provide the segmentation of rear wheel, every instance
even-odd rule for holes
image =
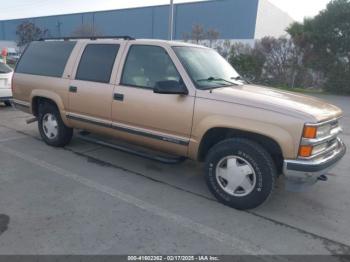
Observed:
[[[272,192],[275,184],[275,180],[277,172],[273,161],[269,153],[257,143],[246,139],[228,139],[214,146],[208,154],[206,161],[206,178],[207,184],[210,190],[221,203],[240,210],[253,209],[264,203],[268,199]]]
[[[12,106],[10,101],[9,100],[5,100],[7,101],[4,101],[5,106],[9,106],[8,107]]]
[[[69,143],[72,137],[73,133],[73,129],[66,126],[62,120],[59,112],[56,106],[50,103],[45,103],[40,105],[39,109],[38,126],[41,136],[46,143],[51,146],[58,147],[63,147]]]

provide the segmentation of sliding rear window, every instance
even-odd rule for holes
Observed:
[[[22,56],[16,68],[16,72],[19,73],[44,76],[55,77],[62,77],[67,62],[74,47],[77,42],[65,41],[43,41],[41,42],[32,42],[28,47],[25,52]]]

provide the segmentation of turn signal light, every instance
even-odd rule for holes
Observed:
[[[299,151],[299,156],[302,157],[309,157],[311,156],[313,151],[313,147],[308,145],[309,146],[300,146]]]
[[[306,138],[313,139],[317,137],[317,127],[309,126],[305,126],[304,129],[303,133],[303,137]]]

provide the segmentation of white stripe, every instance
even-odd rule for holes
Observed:
[[[68,113],[70,112],[66,113],[67,118],[68,117],[72,116],[70,117],[80,118],[80,119],[89,121],[102,124],[111,126],[112,124],[112,122],[110,121],[106,121],[102,119],[93,117],[91,117],[79,114],[73,113]]]
[[[19,136],[21,137],[17,136],[19,137],[13,137],[2,139],[0,139],[0,143],[4,142],[17,140],[27,138],[26,136]]]
[[[13,102],[16,104],[22,105],[28,107],[30,107],[30,103],[28,102],[23,101],[21,100],[13,99]]]
[[[130,134],[134,134],[131,132],[137,132],[141,134],[135,134],[138,135],[143,136],[143,134],[147,135],[147,134],[160,137],[161,139],[162,137],[164,142],[165,141],[171,142],[178,141],[186,143],[189,143],[189,139],[183,138],[185,137],[174,136],[170,136],[166,134],[157,132],[153,132],[147,129],[143,129],[134,127],[127,125],[101,119],[102,118],[97,118],[79,114],[67,112],[65,117],[72,117],[88,121],[93,123],[106,125],[106,127],[111,128],[120,128],[125,129],[125,131],[121,130],[118,131],[125,132],[130,132]],[[75,120],[77,119],[72,119]]]
[[[239,250],[242,254],[255,255],[272,255],[273,253],[251,243],[245,240],[241,240],[230,235],[194,221],[188,218],[173,213],[137,198],[133,196],[129,195],[107,186],[99,184],[92,180],[83,177],[54,165],[6,147],[0,147],[0,150],[6,153],[10,154],[30,163],[34,164],[40,167],[44,168],[57,174],[63,176],[88,187],[109,195],[153,214],[171,221],[180,226],[184,227],[193,232],[198,233],[215,240],[232,246],[232,248]]]

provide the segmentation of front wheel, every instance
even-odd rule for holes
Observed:
[[[73,133],[73,129],[66,126],[62,120],[59,112],[56,106],[50,103],[45,103],[40,105],[39,111],[38,124],[39,131],[41,136],[46,143],[51,146],[58,147],[63,147],[69,143],[72,137]]]
[[[276,171],[275,165],[269,153],[257,143],[246,139],[228,139],[214,146],[207,155],[206,164],[206,181],[209,188],[212,193],[221,203],[239,210],[244,210],[256,208],[265,202],[271,194],[275,185]]]

